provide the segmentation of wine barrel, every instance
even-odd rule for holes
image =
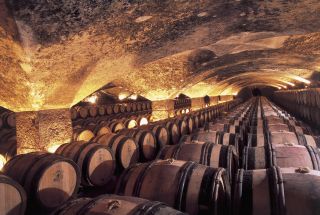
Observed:
[[[200,126],[199,117],[197,115],[193,115],[195,116],[192,116],[194,123],[194,129],[198,129]]]
[[[185,120],[185,121],[187,125],[187,134],[191,134],[194,130],[195,126],[194,120],[193,118],[189,116],[186,116],[182,118]]]
[[[136,120],[139,126],[147,125],[149,122],[148,118],[145,116],[141,116],[136,119]]]
[[[13,129],[1,129],[0,132],[0,156],[2,155],[3,157],[6,161],[11,159],[11,158],[17,154],[17,148],[16,131]],[[0,164],[0,168],[1,170],[1,166]]]
[[[71,108],[70,111],[71,118],[72,120],[76,120],[78,117],[78,113],[76,109],[75,108]]]
[[[122,122],[118,121],[110,121],[112,122],[107,122],[108,127],[112,130],[111,131],[115,133],[123,129],[125,129],[125,126]]]
[[[84,141],[88,142],[94,138],[95,136],[95,135],[91,130],[87,129],[79,128],[77,128],[73,130],[73,140],[76,141]]]
[[[320,172],[303,168],[285,168],[273,167],[269,169],[244,171],[243,169],[239,170],[237,176],[237,182],[235,189],[233,211],[233,215],[240,215],[244,214],[248,215],[259,214],[263,215],[276,214],[313,215],[320,214],[320,207],[318,203],[320,202],[320,191],[316,188],[320,181]]]
[[[132,104],[131,103],[127,103],[125,106],[126,108],[126,112],[128,112],[128,113],[132,111]]]
[[[0,214],[7,215],[5,214],[12,215],[20,215],[24,214],[26,209],[27,203],[27,199],[26,194],[24,190],[21,186],[21,185],[9,177],[4,175],[0,173],[0,191],[1,189],[0,196],[2,202],[0,205]]]
[[[80,180],[80,171],[78,166],[73,161],[54,154],[39,152],[33,152],[35,153],[22,154],[14,157],[9,161],[6,164],[3,169],[3,172],[24,187],[28,196],[28,211],[32,211],[35,215],[37,211],[50,211],[57,207],[61,206],[66,201],[75,195],[78,191]]]
[[[183,119],[176,119],[174,120],[177,125],[179,129],[180,136],[183,136],[187,134],[188,132],[187,124],[185,120]]]
[[[280,144],[299,145],[305,145],[303,146],[309,145],[315,147],[317,147],[319,144],[318,139],[310,135],[301,134],[293,132],[272,132],[267,133],[267,142],[271,144]]]
[[[90,117],[96,117],[98,114],[98,110],[96,106],[89,106],[88,108],[88,112]]]
[[[131,108],[132,112],[136,112],[137,110],[137,103],[131,103]]]
[[[201,130],[208,131],[217,131],[228,132],[230,127],[230,124],[217,123],[211,124],[207,123],[203,126],[205,127]]]
[[[109,134],[105,134],[101,136],[98,137],[95,141],[98,143],[103,144],[108,146],[112,149],[115,154],[116,161],[117,163],[117,168],[118,172],[124,169],[130,167],[128,166],[137,162],[139,158],[139,147],[132,138],[119,134],[115,134],[111,133]]]
[[[137,112],[138,111],[142,111],[142,104],[143,103],[140,102],[136,103]]]
[[[222,132],[218,132],[217,137],[217,144],[226,145],[233,145],[236,149],[237,153],[239,151],[240,141],[240,135],[232,133]]]
[[[245,147],[243,153],[243,168],[251,170],[252,169],[265,169],[276,165],[282,168],[289,167],[307,167],[316,170],[320,170],[320,154],[319,149],[311,146],[306,146],[296,145],[292,146],[282,145],[268,145],[270,146],[258,147]]]
[[[106,111],[105,106],[98,106],[98,112],[99,116],[103,116],[106,115]]]
[[[194,161],[201,164],[215,168],[222,167],[227,170],[230,181],[231,183],[238,168],[239,159],[234,146],[225,146],[217,144],[208,143],[200,144],[196,143],[196,144],[190,143],[192,144],[183,144],[171,146],[167,146],[162,149],[159,153],[159,158],[162,159],[170,159],[170,158],[178,160],[190,161]]]
[[[314,90],[316,90],[316,107],[320,108],[320,89],[318,88]]]
[[[161,147],[157,145],[157,143],[156,139],[152,132],[147,130],[141,129],[124,129],[119,132],[119,134],[123,134],[123,135],[132,137],[139,146],[139,153],[141,157],[140,161],[149,161],[155,158],[155,157],[157,153],[160,148]]]
[[[79,210],[84,206],[89,203],[92,199],[91,198],[87,198],[83,197],[84,198],[79,198],[71,200],[67,202],[58,208],[53,212],[52,211],[51,215],[74,215],[72,214],[78,215]]]
[[[93,132],[96,136],[97,137],[103,135],[103,134],[112,133],[111,129],[106,125],[103,123],[97,125],[96,126]]]
[[[2,113],[1,112],[0,118],[2,119],[3,127],[10,128],[15,128],[16,126],[16,122],[15,113],[13,112],[6,111]]]
[[[179,128],[175,122],[171,121],[166,121],[165,123],[164,121],[164,126],[166,127],[169,132],[170,144],[178,144],[180,139],[180,135]]]
[[[114,106],[113,104],[113,112],[114,114],[118,114],[120,111],[120,105],[119,104],[115,104]]]
[[[75,108],[77,111],[78,112],[78,116],[79,116],[84,119],[87,118],[89,113],[88,114],[88,109],[84,107],[78,106],[75,107]]]
[[[144,102],[142,104],[142,109],[143,111],[147,110],[147,104],[148,103]]]
[[[119,108],[120,112],[121,113],[122,113],[126,112],[126,108],[124,104],[121,104]]]
[[[83,215],[92,214],[109,215],[113,214],[122,215],[184,215],[184,213],[173,209],[160,202],[151,201],[135,197],[131,197],[114,195],[109,195],[105,195],[99,196],[93,199],[87,198],[82,198],[73,200],[67,203],[53,213],[52,215]]]
[[[157,143],[157,144],[161,149],[164,146],[169,144],[169,133],[166,127],[163,126],[159,124],[151,124],[140,127],[140,129],[144,129],[152,131],[156,139]]]
[[[137,121],[136,120],[132,118],[130,119],[131,118],[127,119],[129,118],[125,118],[121,120],[125,127],[126,128],[130,129],[133,128],[137,127],[138,125]]]
[[[113,114],[114,113],[113,110],[113,106],[111,105],[107,105],[106,108],[106,114],[109,115]]]
[[[79,167],[81,171],[82,179],[81,181],[83,186],[101,186],[107,184],[110,180],[114,174],[116,166],[115,161],[114,154],[111,149],[106,146],[96,143],[76,142],[64,144],[57,149],[55,153],[62,156],[70,159],[74,161]]]
[[[152,108],[152,103],[151,102],[147,102],[146,104],[147,106],[147,110],[151,110]]]
[[[282,124],[282,123],[280,124],[268,124],[266,129],[267,129],[268,132],[293,132],[294,130],[286,124]]]
[[[181,139],[181,142],[183,142],[187,143],[191,141],[209,142],[213,143],[217,143],[218,132],[214,131],[209,132],[203,131],[199,131],[199,132],[189,135],[190,136],[186,139]],[[186,138],[186,136],[183,137]]]
[[[228,214],[230,207],[230,186],[227,172],[222,168],[213,168],[204,166],[191,161],[181,161],[170,159],[168,160],[158,160],[150,163],[146,163],[134,166],[126,170],[121,177],[117,185],[116,192],[121,195],[134,196],[163,202],[176,209],[187,213],[191,215],[202,214]]]
[[[265,133],[252,134],[254,133],[250,133],[249,132],[247,140],[248,138],[247,146],[252,147],[256,147],[268,145],[268,143],[265,135],[263,134]]]

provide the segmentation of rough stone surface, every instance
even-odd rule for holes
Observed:
[[[299,0],[291,1],[277,0],[267,1],[245,0],[236,1],[210,0],[191,1],[187,0],[123,0],[119,1],[107,0],[67,0],[55,1],[33,0],[26,1],[18,0],[10,0],[6,7],[4,0],[0,0],[0,105],[16,111],[67,108],[108,83],[112,82],[122,86],[151,100],[164,100],[172,98],[181,93],[194,97],[225,95],[237,92],[243,87],[257,85],[279,86],[286,81],[294,81],[295,75],[307,78],[316,76],[320,70],[320,18],[320,4],[318,0]]]
[[[198,110],[206,107],[204,106],[206,105],[203,97],[199,97],[201,98],[192,98],[191,101],[191,109],[194,110]]]
[[[44,110],[40,111],[20,112],[16,114],[17,140],[18,145],[17,150],[18,154],[31,152],[36,151],[42,151],[46,150],[52,146],[60,145],[71,141],[72,133],[72,129],[70,113],[69,109],[62,109],[58,110]]]
[[[152,121],[156,121],[169,118],[170,117],[174,117],[174,100],[162,100],[160,101],[153,101],[152,104]]]

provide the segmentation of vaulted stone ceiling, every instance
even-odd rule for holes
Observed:
[[[234,93],[246,86],[259,85],[278,86],[299,76],[307,78],[320,71],[320,2],[316,0],[270,0],[266,1],[246,0],[120,0],[116,1],[106,0],[13,0],[6,2],[0,0],[0,105],[18,111],[69,107],[106,84],[111,82],[152,100],[172,98],[181,93],[194,97]]]

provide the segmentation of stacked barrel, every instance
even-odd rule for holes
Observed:
[[[74,141],[60,146],[54,153],[36,152],[15,156],[3,168],[4,175],[0,175],[0,185],[11,192],[0,192],[1,198],[7,200],[5,204],[0,204],[0,211],[6,214],[23,214],[25,210],[30,214],[146,214],[188,214],[192,215],[203,214],[217,215],[222,214],[280,214],[315,215],[320,213],[320,190],[316,187],[320,180],[320,162],[319,139],[311,128],[271,102],[264,97],[255,97],[245,102],[235,101],[224,103],[164,120],[130,128],[116,123],[128,124],[124,118],[121,122],[114,120],[84,120],[82,124],[74,126]]]
[[[272,99],[278,104],[297,116],[305,120],[311,124],[315,125],[319,127],[320,125],[320,88],[310,88],[312,89],[293,90],[277,91]]]
[[[313,187],[320,182],[319,161],[320,161],[318,145],[319,144],[318,137],[313,136],[310,128],[267,100],[264,96],[259,101],[250,123],[250,131],[246,145],[243,150],[241,162],[242,164],[242,169],[238,170],[235,180],[233,202],[234,214],[304,214],[313,215],[320,213],[320,208],[317,202],[320,202],[320,192]]]

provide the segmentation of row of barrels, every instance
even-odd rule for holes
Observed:
[[[297,90],[293,90],[279,91],[275,92],[277,96],[280,96],[284,98],[289,102],[301,105],[307,106],[320,108],[320,88],[311,88],[309,89]]]
[[[72,108],[71,109],[71,116],[72,120],[78,119],[80,118],[84,119],[90,117],[95,117],[108,115],[112,115],[122,113],[128,113],[132,112],[136,113],[137,112],[150,111],[152,107],[151,106],[151,102],[147,101],[146,102],[128,103],[113,104],[107,105],[102,105],[96,106],[92,105],[88,106],[76,106]]]
[[[320,191],[314,189],[315,185],[320,182],[319,172],[305,167],[281,167],[274,165],[267,168],[256,170],[250,170],[240,169],[236,171],[233,187],[233,192],[230,186],[229,174],[220,167],[232,163],[232,159],[226,159],[231,150],[232,146],[228,146],[224,150],[224,154],[218,150],[214,152],[212,149],[225,147],[220,144],[205,142],[201,142],[195,139],[191,142],[186,142],[173,146],[168,146],[162,150],[160,157],[167,160],[160,160],[145,164],[135,165],[125,171],[118,183],[116,192],[123,195],[130,195],[160,200],[190,214],[261,214],[303,214],[314,215],[318,213],[320,208],[317,203],[320,199]],[[214,176],[216,183],[219,187],[203,182],[202,172],[207,172],[208,176],[210,171]],[[193,162],[201,163],[208,166],[214,166],[222,173],[222,177],[218,177],[212,169],[208,167],[201,171],[197,166],[202,166]],[[179,170],[172,170],[170,172],[168,167],[162,170],[167,165],[180,166]],[[254,115],[255,111],[250,108],[247,113],[251,113],[249,119]],[[211,193],[210,196],[201,196],[208,194],[202,186]],[[296,204],[296,199],[301,200],[300,204]],[[210,202],[210,205],[206,205],[205,202]],[[157,187],[163,187],[160,191]],[[177,178],[178,176],[179,180],[171,180]],[[171,188],[176,187],[177,191]],[[191,204],[198,201],[198,204]]]
[[[320,103],[320,93],[319,89],[310,89],[306,91],[305,92],[304,90],[305,94],[317,94],[315,95],[307,95],[305,96],[309,99],[313,101],[307,105],[303,103],[296,103],[297,97],[298,95],[293,91],[275,92],[275,95],[273,96],[273,100],[278,104],[285,108],[299,117],[309,122],[314,125],[320,126],[320,113],[319,109],[320,105],[319,106],[317,102],[316,106],[314,102],[319,100],[319,105]],[[319,98],[316,101],[315,98]]]
[[[25,154],[16,156],[6,163],[3,169],[4,173],[19,183],[26,191],[26,193],[20,192],[11,195],[12,200],[8,199],[8,203],[0,211],[10,211],[10,214],[23,214],[22,212],[26,206],[26,195],[28,200],[27,211],[31,214],[45,214],[59,207],[65,202],[75,196],[80,186],[99,186],[105,184],[115,172],[117,164],[120,160],[126,176],[128,170],[141,165],[148,165],[148,169],[152,166],[148,163],[139,165],[136,161],[132,162],[133,156],[130,159],[130,154],[134,154],[138,153],[137,146],[134,141],[128,144],[128,136],[107,132],[94,141],[84,142],[75,142],[62,145],[56,150],[55,154],[40,152]],[[193,215],[199,206],[195,206],[192,210],[184,208],[186,203],[195,200],[194,193],[202,193],[201,211],[212,211],[213,209],[210,201],[202,199],[208,197],[214,199],[210,190],[205,190],[209,186],[217,194],[226,189],[228,196],[228,181],[224,186],[225,174],[223,169],[217,170],[202,166],[193,162],[175,162],[170,159],[168,162],[162,161],[154,161],[153,164],[158,163],[158,166],[162,168],[161,177],[169,179],[164,181],[170,181],[172,177],[179,178],[179,185],[176,190],[161,195],[171,197],[173,193],[177,194],[176,203],[165,201],[169,205],[180,210],[190,211]],[[164,214],[175,211],[164,206],[163,203],[146,202],[146,200],[133,200],[129,197],[113,197],[119,199],[110,204],[110,199],[100,206],[116,211],[120,208],[119,201],[130,202],[143,201],[147,203],[135,208],[136,214],[153,214],[161,209]],[[57,214],[75,214],[80,214],[86,212],[91,211],[92,207],[86,207],[82,204],[75,206],[74,202],[70,202],[58,209]],[[204,184],[201,188],[197,187],[191,193],[191,189],[194,185],[193,180],[204,181],[200,184]],[[190,175],[194,170],[197,172],[205,170],[202,180],[198,180],[198,174]],[[103,202],[97,199],[108,199],[104,196],[89,201],[93,205]],[[117,193],[120,194],[125,181],[121,181]],[[189,185],[190,192],[179,197],[180,193],[184,193]],[[117,214],[127,214],[122,208]],[[217,184],[214,179],[220,180],[222,184]],[[92,211],[100,212],[99,206]],[[159,125],[148,125],[158,129]],[[223,205],[219,211],[225,210]],[[8,198],[4,195],[3,200]],[[22,189],[17,185],[18,190]],[[184,213],[176,212],[179,215]],[[172,172],[172,174],[167,174],[167,172]],[[140,189],[139,193],[143,194]],[[178,165],[171,165],[174,163]],[[20,201],[19,203],[13,201]]]
[[[170,160],[159,160],[149,163],[135,165],[125,171],[117,185],[116,193],[120,195],[133,196],[166,203],[168,205],[191,215],[196,214],[211,214],[215,215],[222,214],[256,214],[257,212],[265,214],[274,214],[281,213],[314,215],[320,212],[318,204],[320,197],[319,191],[315,188],[320,181],[320,173],[316,171],[300,168],[282,168],[276,167],[260,170],[238,170],[234,194],[232,194],[226,171],[222,168],[211,168],[193,162]],[[0,209],[8,214],[23,214],[27,202],[28,210],[35,214],[40,211],[45,214],[49,211],[55,210],[54,214],[84,214],[91,212],[101,214],[110,214],[112,210],[118,214],[148,214],[145,208],[160,210],[154,203],[149,202],[150,208],[143,204],[147,202],[136,198],[105,195],[92,199],[77,199],[65,204],[74,194],[80,179],[76,176],[77,169],[72,162],[53,155],[37,155],[37,160],[32,159],[31,155],[27,154],[5,167],[5,172],[20,183],[18,184],[1,174],[1,184],[11,191],[9,196],[3,196],[7,203]],[[17,165],[27,178],[23,181],[13,173],[11,165]],[[162,203],[156,202],[162,206],[163,214],[171,213],[182,214],[166,207]],[[145,213],[133,213],[133,208],[141,210]],[[29,173],[25,173],[28,167],[32,169]],[[24,192],[19,184],[23,186],[28,192]],[[142,207],[137,205],[138,201],[145,206]],[[294,204],[298,198],[300,204]],[[31,160],[35,165],[30,167]],[[43,167],[47,170],[39,172]],[[29,187],[32,183],[36,187]],[[26,166],[21,164],[26,161]]]
[[[232,183],[239,165],[239,152],[243,141],[243,137],[246,133],[246,127],[251,116],[254,100],[251,100],[240,105],[230,113],[207,123],[205,127],[194,132],[190,135],[185,136],[181,139],[180,146],[164,149],[160,155],[164,158],[177,158],[185,160],[190,159],[215,168],[221,167],[226,169],[230,183]]]
[[[273,104],[266,100],[266,98],[262,98],[260,107],[257,110],[256,119],[253,120],[253,124],[255,128],[251,130],[250,136],[247,147],[244,148],[243,153],[243,167],[246,169],[265,169],[277,165],[281,167],[301,167],[299,166],[307,167],[311,169],[319,170],[319,151],[317,147],[319,147],[319,137],[311,135],[311,128],[295,119],[288,114],[283,115],[283,111]]]

